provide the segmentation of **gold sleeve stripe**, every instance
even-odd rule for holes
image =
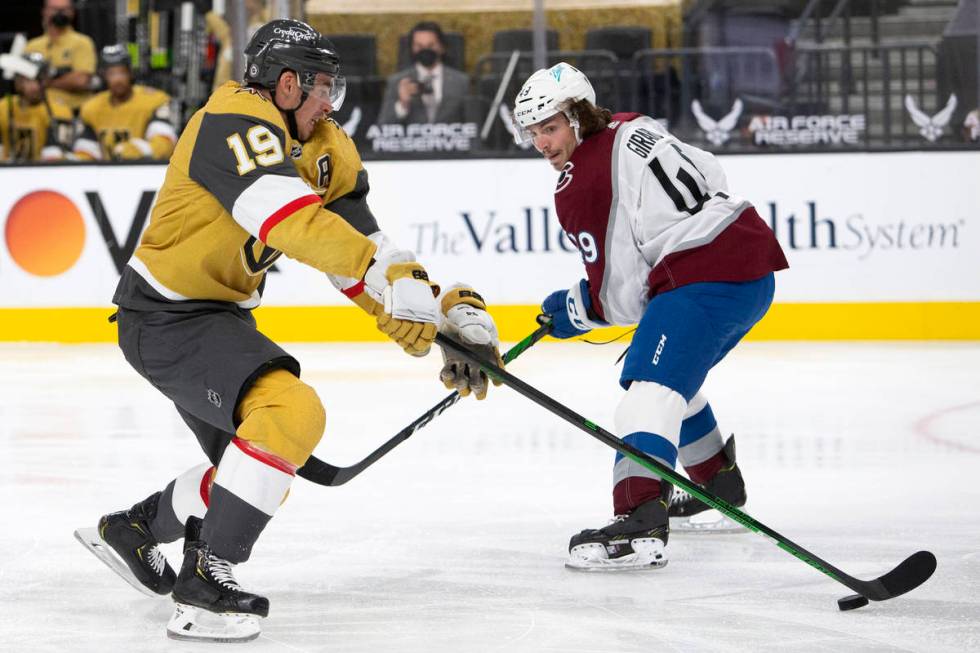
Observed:
[[[319,196],[314,194],[310,194],[293,200],[280,208],[267,218],[262,224],[259,231],[259,237],[261,241],[265,243],[270,230],[284,220],[297,211],[311,204],[319,204],[320,200]]]

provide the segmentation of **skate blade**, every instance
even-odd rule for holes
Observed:
[[[257,615],[238,613],[216,613],[178,602],[173,615],[167,625],[167,636],[172,639],[187,641],[221,643],[236,643],[247,642],[255,639],[262,633]]]
[[[696,532],[718,534],[729,534],[746,533],[749,529],[730,519],[717,510],[712,509],[687,517],[670,517],[670,529],[672,533],[692,533]]]
[[[660,569],[666,566],[668,561],[665,551],[665,545],[658,539],[637,539],[632,542],[634,553],[609,560],[604,547],[600,545],[581,545],[576,547],[570,552],[569,557],[565,564],[565,568],[579,572],[617,572],[646,571]]]
[[[112,549],[100,536],[96,527],[80,528],[74,531],[74,537],[88,550],[119,576],[144,595],[155,598],[161,597],[147,588],[136,578],[128,567],[116,554]]]

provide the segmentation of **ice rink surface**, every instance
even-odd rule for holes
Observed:
[[[672,535],[666,569],[620,575],[582,574],[562,568],[569,536],[583,528],[602,526],[610,516],[611,450],[510,391],[496,388],[488,402],[463,401],[346,486],[325,489],[300,480],[237,576],[245,587],[269,595],[272,607],[261,638],[241,650],[354,652],[591,651],[980,651],[980,344],[841,344],[745,343],[715,370],[704,387],[724,432],[735,432],[753,516],[858,578],[875,578],[918,549],[933,550],[940,564],[932,580],[906,596],[845,613],[835,603],[849,591],[756,535]],[[72,530],[142,499],[203,458],[171,406],[127,366],[114,346],[0,345],[0,512],[0,651],[216,651],[222,646],[171,642],[164,634],[173,603],[137,594],[73,540]],[[328,409],[327,434],[315,453],[333,465],[358,461],[446,394],[435,380],[439,354],[420,361],[380,345],[290,345]],[[609,429],[620,392],[613,362],[623,347],[541,343],[511,365],[512,372]],[[179,550],[171,545],[166,553],[179,566]]]

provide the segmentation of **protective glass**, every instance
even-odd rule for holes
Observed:
[[[346,79],[342,76],[332,76],[320,73],[315,77],[315,82],[311,85],[304,85],[303,90],[309,95],[322,101],[329,101],[334,112],[339,111],[343,103],[346,96]]]
[[[528,126],[522,126],[514,114],[511,115],[511,121],[513,126],[512,133],[516,144],[525,147],[530,146],[533,142],[534,135],[531,130],[561,112],[557,109],[555,109],[545,115],[536,122]]]
[[[530,144],[533,140],[533,136],[528,128],[523,127],[512,114],[510,118],[513,126],[511,132],[514,138],[515,143],[520,146],[524,146]]]

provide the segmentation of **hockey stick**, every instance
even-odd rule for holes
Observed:
[[[856,579],[765,525],[641,451],[502,369],[478,358],[461,345],[439,334],[435,339],[438,344],[480,365],[487,374],[499,379],[506,385],[532,401],[694,496],[747,528],[768,538],[780,548],[866,598],[876,601],[891,599],[918,587],[930,577],[936,568],[936,557],[929,551],[920,551],[913,554],[889,572],[871,581]],[[838,603],[846,610],[845,603]],[[850,607],[860,607],[861,603]]]
[[[458,392],[454,391],[399,432],[361,461],[348,467],[338,467],[325,462],[313,456],[296,472],[299,476],[314,483],[327,486],[338,486],[350,481],[420,429],[429,424],[433,419],[458,402],[461,397]],[[506,364],[520,355],[531,346],[543,338],[552,329],[549,321],[516,344],[504,354],[503,359]]]

